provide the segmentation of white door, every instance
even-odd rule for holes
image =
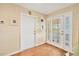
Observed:
[[[72,14],[70,13],[66,14],[64,16],[64,48],[68,50],[68,51],[72,51]]]
[[[54,45],[61,48],[62,47],[62,43],[61,45],[62,41],[61,34],[60,33],[62,28],[61,27],[62,24],[61,21],[62,20],[60,16],[58,15],[57,17],[56,15],[52,21],[52,43],[54,43]]]
[[[25,15],[22,14],[21,17],[21,49],[26,49],[34,47],[34,28],[35,20],[34,22],[35,18],[34,17]]]
[[[36,38],[35,42],[35,46],[38,46],[45,43],[45,29],[46,31],[45,26],[45,20],[43,18],[37,18],[35,22],[36,26],[35,25],[36,29],[35,31],[36,31],[35,37],[36,35],[35,39]],[[41,23],[41,19],[43,20]]]

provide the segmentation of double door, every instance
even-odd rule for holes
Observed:
[[[50,22],[48,22],[48,42],[49,42],[54,45],[67,51],[72,52],[72,13],[66,13],[61,15],[55,16],[50,18]],[[49,32],[50,31],[52,32]]]

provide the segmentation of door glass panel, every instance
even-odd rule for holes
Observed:
[[[64,44],[67,46],[69,46],[69,43],[67,42]]]
[[[64,18],[64,35],[65,41],[64,39],[65,43],[64,42],[65,46],[66,47],[68,48],[66,49],[71,49],[72,47],[72,20],[71,15],[65,15]]]
[[[70,36],[69,38],[70,34],[65,34],[65,41],[69,41],[69,40]]]
[[[60,34],[59,29],[60,31],[59,24],[59,19],[54,19],[56,20],[52,20],[52,41],[58,43],[60,42]]]

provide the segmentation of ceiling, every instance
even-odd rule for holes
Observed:
[[[74,3],[17,3],[17,5],[19,5],[25,8],[27,8],[38,12],[46,15],[50,13],[63,8],[69,6],[73,4]]]

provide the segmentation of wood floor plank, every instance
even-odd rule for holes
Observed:
[[[65,51],[61,49],[56,47],[49,44],[44,44],[33,48],[27,49],[14,55],[15,56],[64,56],[66,52],[67,51]]]

